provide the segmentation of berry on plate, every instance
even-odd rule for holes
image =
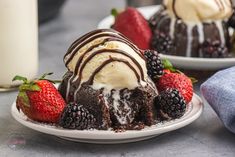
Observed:
[[[173,89],[169,88],[160,93],[155,99],[154,103],[161,117],[161,118],[171,120],[169,119],[174,119],[179,118],[183,116],[186,110],[186,103],[184,99],[181,95],[177,89]]]
[[[158,76],[159,77],[163,75],[163,69],[164,67],[161,60],[159,55],[157,51],[151,50],[145,50],[144,53],[144,55],[146,59],[147,72],[149,76],[152,80],[156,80]]]
[[[222,44],[221,43],[219,40],[212,41],[210,40],[206,40],[202,45],[202,50],[203,54],[202,52],[203,57],[212,58],[222,58],[229,57],[229,53],[227,47]]]
[[[115,21],[112,28],[120,32],[130,39],[135,45],[141,49],[149,49],[151,37],[152,37],[152,33],[147,21],[146,20],[140,12],[136,9],[132,7],[127,7],[123,12],[119,13],[114,9],[112,11],[113,16],[114,14],[115,20]]]
[[[153,34],[152,40],[150,46],[151,44],[151,48],[153,48],[153,49],[158,51],[159,53],[166,54],[172,54],[173,44],[173,42],[170,36],[168,36],[165,34],[161,32],[157,31],[156,30]]]
[[[77,129],[79,130],[90,129],[94,127],[96,120],[92,114],[90,114],[88,110],[81,105],[80,105],[76,103],[70,103],[65,107],[60,119],[59,124],[61,127],[69,129]]]
[[[63,110],[65,105],[65,101],[64,100],[53,84],[53,83],[46,79],[45,78],[46,75],[53,74],[52,73],[46,74],[45,74],[39,79],[31,81],[27,80],[27,78],[19,76],[15,76],[12,81],[19,80],[23,81],[23,83],[19,88],[19,93],[17,97],[16,104],[18,110],[20,110],[29,118],[36,121],[51,123],[55,123],[58,122],[60,115]]]
[[[164,91],[168,88],[173,88],[178,90],[185,100],[187,104],[191,101],[193,94],[193,87],[192,80],[183,73],[173,69],[172,65],[171,65],[168,60],[164,61],[164,68],[168,69],[169,70],[164,70],[164,74],[156,81],[156,86],[159,91]]]

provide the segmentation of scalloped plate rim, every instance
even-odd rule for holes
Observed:
[[[142,139],[146,139],[148,137],[152,137],[181,128],[191,123],[197,119],[201,115],[203,108],[203,103],[201,99],[198,95],[194,94],[191,104],[192,109],[182,117],[178,119],[171,121],[151,126],[141,130],[128,130],[124,132],[119,133],[109,130],[73,130],[65,129],[47,124],[45,124],[29,120],[22,112],[18,112],[15,102],[12,104],[11,111],[12,116],[20,123],[25,126],[34,130],[44,133],[68,139],[69,140],[77,141],[81,140],[83,143],[87,138],[87,143],[109,143],[112,139],[114,144],[115,142],[120,143],[126,143],[129,138],[131,142],[132,141],[138,141]]]

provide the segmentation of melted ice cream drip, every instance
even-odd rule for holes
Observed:
[[[194,26],[195,25],[187,25],[187,46],[186,53],[186,57],[191,57],[192,42],[193,38],[192,34],[192,30]]]
[[[204,41],[204,36],[203,23],[198,23],[197,25],[197,29],[199,38],[199,42],[201,45]]]
[[[192,43],[193,38],[192,33],[194,27],[197,26],[196,28],[198,33],[198,38],[199,44],[203,44],[205,40],[205,36],[203,23],[199,23],[201,22],[197,23],[187,23],[187,40],[188,38],[187,45],[186,56],[189,57],[191,57]],[[219,20],[215,21],[214,22],[219,32],[220,37],[221,45],[225,45],[225,39],[223,27],[223,21]],[[171,32],[169,33],[172,40],[174,40],[175,36],[174,35],[175,31],[175,27],[176,19],[174,18],[172,18],[170,22],[170,26],[169,30]],[[199,56],[202,57],[202,52],[199,52]],[[213,23],[211,22],[213,21],[209,22],[207,23]]]
[[[225,45],[225,37],[223,31],[224,33],[223,28],[223,23],[222,25],[223,22],[219,20],[220,21],[215,21],[215,25],[217,26],[219,33],[220,37],[221,45]]]
[[[172,18],[170,22],[170,31],[169,29],[170,33],[169,32],[171,39],[174,39],[174,35],[175,27],[176,19],[174,18]]]

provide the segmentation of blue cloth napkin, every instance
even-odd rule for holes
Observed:
[[[215,74],[205,82],[201,85],[201,92],[204,97],[211,106],[215,111],[227,129],[228,128],[231,132],[235,133],[235,67],[233,67],[228,69],[220,71]]]

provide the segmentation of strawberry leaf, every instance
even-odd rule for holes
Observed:
[[[42,75],[39,79],[40,80],[46,79],[45,78],[46,76],[51,75],[54,73],[52,72],[48,72],[50,73],[46,73]]]
[[[31,86],[31,90],[34,91],[40,91],[42,89],[36,84],[35,84]]]
[[[114,9],[111,9],[111,15],[115,16],[113,17],[116,18],[117,17],[119,13],[118,12],[116,8],[112,8]]]
[[[195,78],[191,77],[189,77],[193,84],[198,82],[199,81]]]
[[[22,76],[17,75],[11,80],[14,81],[18,80],[19,81],[23,81],[25,83],[29,82],[28,81],[26,77],[22,77]]]
[[[162,61],[163,63],[164,69],[169,69],[173,68],[173,67],[172,63],[168,60],[167,59],[163,59]]]
[[[38,79],[39,80],[46,80],[54,84],[56,83],[60,83],[63,81],[59,80],[51,80],[46,78],[46,76],[51,75],[54,73],[52,72],[48,73],[46,73],[42,75],[43,76]]]
[[[176,69],[175,69],[170,61],[166,59],[163,59],[162,62],[165,70],[166,69],[167,69],[171,71],[172,72],[180,72]]]
[[[30,104],[29,99],[26,93],[26,92],[21,91],[21,93],[20,91],[18,96],[21,98],[22,98],[23,101],[25,106],[30,107]]]
[[[41,89],[37,84],[33,83],[34,84],[30,83],[28,84],[23,84],[19,87],[19,91],[21,92],[30,91],[40,91]]]

